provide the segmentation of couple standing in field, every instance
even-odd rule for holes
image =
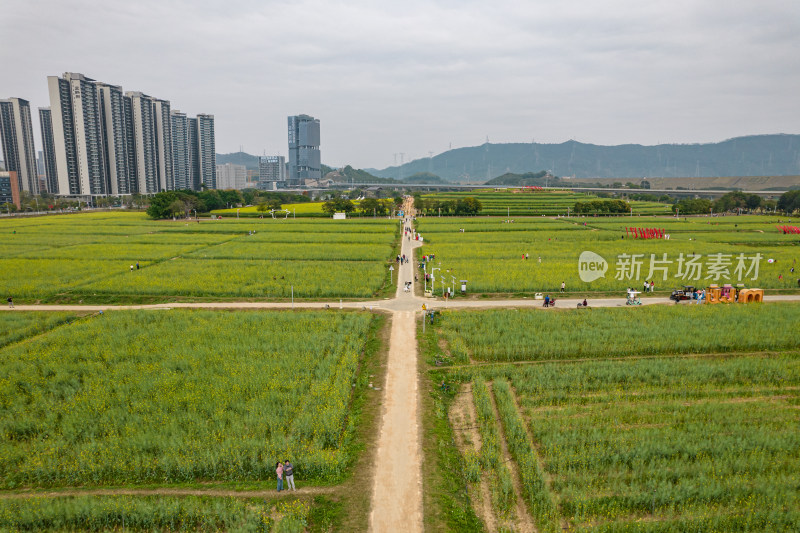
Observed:
[[[277,491],[279,492],[283,490],[283,482],[285,477],[287,484],[287,489],[296,490],[295,488],[293,476],[293,465],[286,459],[285,463],[277,462],[276,464],[277,486]]]

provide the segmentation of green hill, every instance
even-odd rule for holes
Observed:
[[[450,150],[430,158],[423,158],[381,170],[366,169],[378,177],[397,179],[400,175],[409,176],[419,172],[431,172],[449,181],[469,182],[485,182],[505,173],[524,173],[534,169],[548,169],[553,175],[572,176],[578,179],[597,178],[687,177],[696,176],[716,177],[725,176],[779,176],[800,174],[800,135],[785,134],[738,137],[717,143],[699,144],[665,144],[653,146],[634,145],[603,146],[570,141],[559,144],[524,143],[502,144],[489,144]]]

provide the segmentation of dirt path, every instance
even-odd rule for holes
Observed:
[[[404,284],[408,281],[414,283],[413,260],[398,267],[397,274],[398,289],[396,297],[400,310],[393,312],[382,418],[376,453],[375,472],[369,528],[373,532],[422,531],[422,478],[421,469],[422,459],[420,439],[418,378],[415,310],[417,303],[412,291],[404,292]],[[410,258],[412,254],[412,243],[404,237],[400,253]]]

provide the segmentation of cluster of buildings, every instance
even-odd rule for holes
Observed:
[[[81,73],[69,73],[47,77],[50,106],[39,108],[42,148],[37,154],[34,141],[30,103],[22,98],[0,99],[0,136],[5,172],[0,171],[0,205],[6,202],[18,205],[21,191],[36,195],[44,192],[63,197],[81,198],[155,193],[168,190],[235,189],[255,188],[270,190],[318,185],[321,181],[320,121],[308,115],[288,116],[288,164],[284,156],[260,156],[256,170],[230,163],[216,165],[214,115],[200,114],[193,117],[172,108],[170,101],[89,78]]]
[[[43,148],[38,169],[32,129],[32,119],[29,101],[18,98],[0,99],[0,136],[6,170],[15,173],[18,189],[35,195],[45,191],[58,196],[80,197],[155,193],[168,190],[185,189],[216,188],[216,153],[213,115],[200,114],[193,118],[172,108],[169,101],[135,91],[123,91],[122,87],[98,81],[77,73],[64,73],[62,77],[48,76],[50,107],[38,108]],[[39,170],[43,170],[44,180],[39,179]]]
[[[288,135],[289,157],[288,169],[284,156],[258,156],[258,169],[248,171],[247,166],[230,163],[217,165],[217,176],[218,188],[222,189],[235,188],[233,189],[256,188],[264,190],[272,190],[310,186],[318,186],[322,177],[320,147],[320,121],[308,115],[288,116]]]

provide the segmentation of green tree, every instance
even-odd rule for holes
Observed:
[[[777,208],[782,211],[788,214],[792,214],[800,210],[800,190],[791,190],[781,195],[777,202]]]

